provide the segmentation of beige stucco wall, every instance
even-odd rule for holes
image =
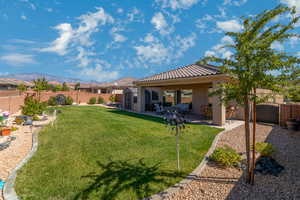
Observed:
[[[201,115],[201,106],[204,105],[208,105],[208,88],[206,87],[202,87],[204,88],[193,88],[192,93],[192,103],[193,113]]]

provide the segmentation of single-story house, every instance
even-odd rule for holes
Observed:
[[[95,84],[90,87],[91,92],[101,94],[123,94],[123,92],[125,89],[134,87],[133,82],[137,80],[135,78],[127,77],[128,78],[123,78],[112,82]]]
[[[18,86],[18,85],[23,84],[28,87],[32,87],[33,85],[32,83],[25,81],[13,79],[5,78],[1,78],[0,81],[0,90],[17,90]]]
[[[221,73],[218,67],[210,65],[204,65],[193,64],[189,65],[141,79],[134,82],[137,88],[137,103],[135,112],[153,112],[157,106],[157,104],[163,107],[174,106],[183,104],[190,109],[190,113],[200,118],[198,119],[203,119],[203,117],[210,117],[213,123],[221,126],[225,124],[226,116],[231,119],[234,114],[236,118],[242,119],[243,117],[241,110],[236,110],[241,108],[236,107],[234,103],[226,108],[218,96],[209,96],[210,91],[218,88],[220,84],[230,80],[229,76]],[[235,113],[231,115],[234,106]],[[275,98],[272,103],[277,103]],[[263,93],[269,93],[263,90],[262,89]],[[279,101],[283,100],[279,97]],[[126,106],[130,108],[134,106]]]

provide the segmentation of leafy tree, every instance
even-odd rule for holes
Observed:
[[[27,91],[27,86],[25,84],[21,83],[22,84],[19,84],[17,88],[21,93]]]
[[[229,75],[231,80],[220,85],[220,88],[214,91],[212,95],[219,95],[222,101],[227,102],[234,99],[239,105],[244,106],[245,130],[247,165],[247,182],[254,184],[254,175],[253,171],[255,158],[254,154],[255,148],[253,148],[252,161],[250,153],[250,103],[253,103],[253,139],[252,143],[255,144],[256,116],[256,104],[265,101],[270,97],[266,96],[262,97],[256,94],[256,88],[263,88],[268,89],[276,93],[280,92],[283,87],[287,85],[287,81],[291,78],[292,72],[299,68],[300,60],[296,57],[272,48],[272,43],[277,42],[282,43],[292,37],[300,37],[297,35],[289,32],[294,29],[295,25],[299,20],[295,15],[295,9],[279,6],[274,9],[265,11],[261,14],[243,19],[243,30],[240,32],[228,32],[225,34],[233,39],[233,44],[226,45],[222,48],[229,48],[233,51],[233,55],[227,58],[220,58],[213,56],[205,58],[200,63],[206,63],[210,62],[215,64],[219,64],[222,72]],[[272,20],[283,14],[289,14],[291,20],[286,24],[272,24]],[[275,71],[278,73],[273,73]]]
[[[67,85],[65,81],[62,85],[62,91],[69,91],[70,89]]]
[[[39,78],[33,81],[34,85],[33,90],[37,92],[39,100],[40,100],[40,95],[41,91],[44,91],[49,89],[49,86],[48,81],[44,78]]]
[[[79,82],[75,84],[75,90],[79,90],[80,88],[80,83]]]

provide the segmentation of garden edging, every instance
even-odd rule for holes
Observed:
[[[12,171],[6,181],[3,191],[3,196],[4,200],[20,200],[15,191],[14,186],[17,175],[18,170],[19,170],[30,160],[37,150],[38,148],[38,135],[39,131],[44,127],[42,125],[41,127],[37,127],[34,131],[32,135],[32,146],[30,151],[26,156]],[[55,118],[51,120],[48,122],[50,123],[44,124],[47,125],[55,120]]]
[[[142,200],[161,200],[175,193],[185,185],[191,182],[196,177],[201,173],[206,166],[207,165],[209,156],[213,153],[221,136],[227,132],[242,125],[242,124],[237,125],[239,126],[235,126],[221,132],[216,136],[210,148],[197,168],[184,179],[178,183],[177,183],[174,185],[163,191],[153,195],[150,197],[145,198]]]

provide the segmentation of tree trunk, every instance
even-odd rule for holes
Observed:
[[[254,90],[254,94],[255,98],[253,102],[253,133],[252,138],[253,136],[252,141],[253,139],[252,144],[253,145],[252,152],[252,159],[251,176],[251,184],[254,185],[254,176],[255,160],[256,160],[255,156],[255,152],[256,136],[256,118],[257,120],[256,115],[256,87]]]
[[[244,100],[245,106],[244,114],[245,120],[245,134],[246,152],[247,163],[246,166],[246,170],[247,180],[246,178],[247,183],[250,183],[251,176],[250,175],[250,118],[249,111],[250,113],[249,104],[249,97],[247,96],[246,95]]]
[[[179,149],[179,131],[177,126],[176,128],[176,144],[177,158],[177,168],[179,172],[180,170],[180,161],[179,158],[180,160]]]

